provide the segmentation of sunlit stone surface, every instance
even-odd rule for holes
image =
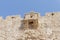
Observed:
[[[25,18],[21,18],[19,15],[7,16],[6,19],[2,19],[4,18],[0,17],[0,40],[60,40],[60,12],[53,12],[55,13],[50,12],[45,14],[47,15],[43,16],[39,16],[41,15],[37,12],[28,12],[30,13],[26,13],[24,17]]]

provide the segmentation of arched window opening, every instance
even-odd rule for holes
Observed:
[[[29,28],[32,29],[33,29],[33,21],[29,22]]]

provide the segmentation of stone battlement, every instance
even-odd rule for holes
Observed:
[[[28,12],[30,13],[26,13],[23,19],[20,15],[8,16],[4,19],[1,17],[0,18],[0,40],[60,40],[60,12],[49,12],[44,15],[46,16],[41,16],[40,13],[36,12]]]

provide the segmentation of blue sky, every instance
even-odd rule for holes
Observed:
[[[52,11],[56,12],[60,11],[60,0],[0,0],[0,16],[6,17],[6,16],[10,15],[14,15],[18,14],[22,16],[25,15],[23,14],[31,11],[35,11],[38,12],[42,15],[43,15],[47,12],[54,12]]]

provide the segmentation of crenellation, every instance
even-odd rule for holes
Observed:
[[[30,12],[26,14],[25,14],[24,18],[20,18],[22,17],[19,15],[17,15],[7,16],[6,19],[3,19],[1,16],[0,19],[0,40],[60,40],[60,12],[49,12],[44,15],[46,16],[41,16],[40,13],[36,12]]]

